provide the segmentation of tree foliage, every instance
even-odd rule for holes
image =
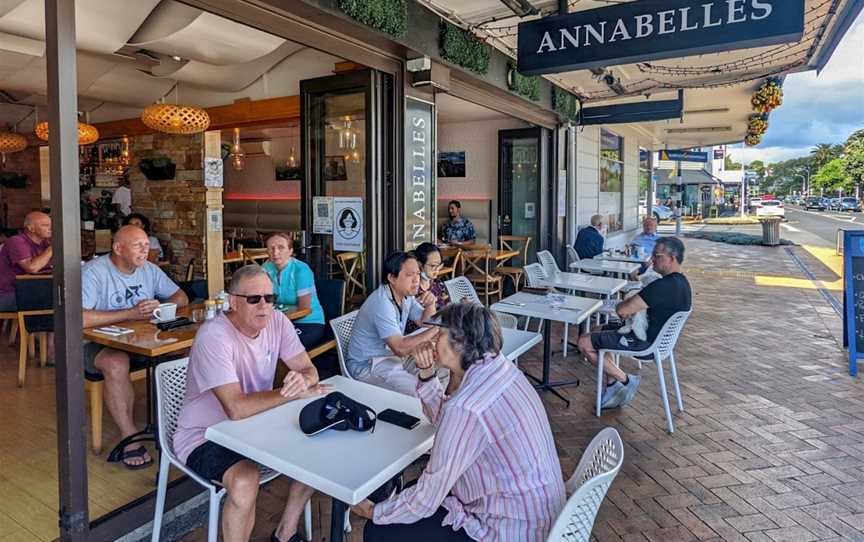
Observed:
[[[846,142],[844,147],[843,166],[845,173],[852,179],[853,183],[860,184],[864,183],[864,128],[853,133]]]
[[[832,160],[840,157],[843,152],[843,145],[834,145],[827,143],[816,144],[816,146],[810,153],[817,171],[823,167]]]
[[[827,192],[833,192],[842,189],[845,193],[854,192],[854,183],[852,177],[845,171],[844,162],[842,158],[835,158],[823,166],[812,178],[812,183],[813,187],[823,189]]]

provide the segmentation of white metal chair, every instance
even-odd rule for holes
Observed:
[[[541,251],[537,252],[537,258],[539,262],[542,266],[548,276],[554,275],[557,272],[561,272],[558,266],[557,262],[552,254],[546,250]]]
[[[529,287],[543,287],[543,282],[549,276],[544,266],[539,263],[535,263],[524,266],[524,271],[527,277],[527,283]]]
[[[331,320],[330,324],[332,328],[337,345],[337,353],[342,374],[347,378],[353,378],[347,369],[346,365],[347,351],[354,324],[359,310],[355,310],[347,314]]]
[[[624,457],[623,443],[619,434],[614,428],[606,428],[599,432],[592,440],[582,457],[574,473],[565,485],[569,497],[564,508],[558,516],[547,538],[547,542],[589,542],[596,515],[608,490],[621,468]]]
[[[463,276],[460,276],[445,282],[444,284],[452,303],[458,303],[465,299],[471,302],[483,305],[473,286],[469,280]]]
[[[570,264],[576,262],[580,261],[580,257],[579,257],[578,253],[572,245],[566,245],[567,256],[568,262],[567,260],[568,270]]]
[[[160,541],[162,522],[167,491],[169,472],[172,464],[209,491],[208,541],[214,542],[218,540],[220,506],[222,498],[226,493],[226,489],[204,479],[190,469],[177,458],[173,449],[173,440],[186,390],[188,357],[158,365],[155,372],[156,384],[156,395],[158,414],[158,435],[160,446],[160,466],[158,478],[156,501],[151,542]],[[259,465],[260,481],[262,485],[278,477],[280,473]],[[312,540],[311,517],[311,504],[307,501],[304,513],[306,540]]]
[[[654,341],[649,348],[639,352],[620,350],[599,350],[598,355],[598,362],[596,404],[596,415],[601,416],[601,398],[604,384],[603,363],[606,354],[613,356],[614,363],[618,365],[620,356],[637,357],[653,356],[653,361],[656,363],[661,397],[667,421],[667,427],[670,434],[674,432],[672,417],[669,404],[662,362],[668,358],[671,371],[671,375],[679,411],[683,411],[684,407],[679,384],[674,356],[674,348],[686,322],[692,311],[681,311],[671,316],[663,326]],[[640,360],[648,363],[652,360]]]

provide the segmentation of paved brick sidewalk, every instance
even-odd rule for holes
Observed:
[[[643,366],[641,391],[631,406],[598,419],[593,416],[594,370],[573,358],[553,358],[553,378],[580,377],[583,386],[565,391],[574,402],[568,410],[552,396],[543,396],[553,427],[564,473],[570,475],[590,438],[604,426],[617,427],[625,443],[625,464],[602,506],[593,534],[600,541],[754,540],[759,541],[864,540],[864,386],[846,374],[845,356],[838,342],[842,322],[816,290],[756,286],[753,276],[761,273],[806,278],[784,248],[740,247],[687,239],[689,273],[694,293],[694,312],[675,351],[686,411],[675,415],[675,435],[666,434],[654,365]],[[262,491],[255,536],[265,541],[277,520],[286,486],[277,480]],[[315,541],[327,535],[329,528],[329,505],[326,499],[315,497]],[[538,370],[540,349],[520,359],[523,368]],[[360,541],[363,523],[354,518],[355,531],[347,540]],[[205,540],[207,535],[200,529],[187,540]],[[625,360],[629,372],[638,370]]]

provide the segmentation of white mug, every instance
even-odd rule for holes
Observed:
[[[176,317],[177,303],[161,303],[153,312],[153,316],[157,321],[162,322],[166,322],[173,321]]]

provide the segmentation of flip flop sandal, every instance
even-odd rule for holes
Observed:
[[[140,470],[149,467],[153,462],[152,456],[148,461],[141,464],[133,464],[127,463],[127,459],[141,458],[148,453],[144,446],[139,446],[138,448],[128,451],[124,451],[120,459],[120,460],[125,467],[130,470]]]

